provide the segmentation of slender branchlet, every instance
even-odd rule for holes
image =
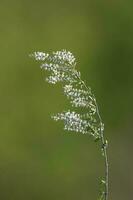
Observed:
[[[98,105],[95,97],[91,90],[91,88],[86,86],[85,82],[81,78],[81,74],[75,69],[76,65],[75,58],[71,52],[64,50],[61,51],[54,52],[51,54],[40,52],[36,52],[31,55],[36,60],[41,62],[40,66],[42,70],[46,70],[49,72],[49,76],[45,79],[48,83],[55,84],[59,82],[63,82],[62,83],[64,94],[69,100],[72,108],[66,111],[64,111],[55,115],[52,115],[52,117],[55,121],[62,120],[64,123],[64,130],[70,131],[79,132],[83,134],[87,134],[93,137],[95,141],[99,141],[101,146],[102,154],[104,159],[105,165],[105,173],[104,177],[101,181],[102,189],[99,200],[108,200],[108,168],[107,145],[107,141],[104,137],[104,125],[101,118],[99,111]],[[78,108],[83,108],[78,110],[80,111],[77,112]]]

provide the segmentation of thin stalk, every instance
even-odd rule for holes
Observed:
[[[104,177],[105,185],[105,189],[103,194],[104,196],[104,200],[108,200],[109,186],[109,166],[108,161],[107,146],[107,141],[105,140],[102,128],[103,125],[101,117],[99,111],[98,105],[95,97],[94,94],[92,94],[94,98],[94,102],[96,107],[97,115],[99,119],[100,125],[100,134],[101,138],[100,136],[102,146],[102,150],[104,158],[105,174],[105,179]],[[89,88],[88,88],[83,80],[76,74],[77,77],[87,90],[88,91],[91,89]]]
[[[104,158],[105,172],[105,187],[104,196],[104,200],[108,200],[108,195],[109,191],[108,187],[109,189],[109,166],[108,161],[107,146],[107,141],[105,140],[102,128],[102,123],[103,125],[102,121],[99,111],[98,105],[96,101],[96,99],[94,96],[96,108],[97,110],[97,114],[101,125],[100,132],[101,136],[100,140],[101,138],[102,148]]]

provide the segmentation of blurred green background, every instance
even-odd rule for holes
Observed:
[[[74,53],[78,63],[77,68],[81,71],[83,79],[85,79],[87,84],[91,86],[96,95],[102,117],[105,124],[105,133],[109,143],[110,181],[110,196],[109,200],[131,200],[133,195],[133,161],[132,157],[133,149],[132,144],[133,136],[132,132],[133,116],[133,21],[133,1],[128,1],[84,0],[80,1],[76,0],[55,0],[40,0],[36,1],[32,0],[0,0],[0,61],[1,65],[0,70],[0,200],[89,200],[97,199],[99,187],[98,183],[104,172],[103,162],[99,148],[87,135],[75,134],[76,133],[66,134],[63,130],[63,125],[53,122],[50,117],[50,114],[62,111],[66,105],[66,101],[64,97],[60,86],[51,86],[44,81],[45,74],[42,74],[38,63],[27,56],[32,52],[37,51],[47,51],[49,52],[64,49],[69,50]]]

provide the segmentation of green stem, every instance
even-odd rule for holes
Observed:
[[[98,119],[99,117],[100,127],[100,136],[102,137],[100,137],[102,145],[102,149],[104,157],[105,173],[105,183],[104,196],[104,200],[108,200],[109,186],[109,166],[108,161],[107,146],[107,142],[104,137],[102,126],[103,126],[102,120],[100,115],[98,105],[95,97],[93,93],[92,95],[95,103]],[[81,76],[76,75],[77,77],[87,90],[88,92],[90,88],[87,87],[84,81],[81,81],[83,80],[79,77]]]
[[[105,173],[105,187],[104,196],[104,200],[108,200],[108,195],[109,191],[108,186],[109,188],[109,166],[108,161],[107,146],[107,141],[105,140],[102,128],[102,123],[103,125],[102,121],[99,111],[98,105],[96,101],[96,99],[94,96],[96,108],[97,109],[97,113],[101,126],[100,131],[101,137],[102,149],[104,157]]]

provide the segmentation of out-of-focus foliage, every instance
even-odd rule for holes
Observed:
[[[5,200],[32,200],[36,199],[43,200],[67,200],[96,199],[98,192],[97,176],[102,176],[103,170],[99,149],[88,139],[87,135],[73,134],[65,134],[61,127],[62,125],[54,123],[49,117],[50,113],[55,113],[61,111],[67,103],[61,91],[60,86],[56,86],[56,89],[44,83],[44,74],[40,70],[38,66],[28,55],[36,50],[39,51],[55,51],[59,49],[67,49],[74,53],[78,64],[77,68],[81,73],[87,84],[91,85],[100,106],[100,112],[105,123],[105,130],[109,143],[110,169],[110,199],[115,199],[119,200],[132,199],[133,175],[132,170],[133,166],[133,162],[130,155],[132,151],[132,139],[133,107],[132,105],[133,99],[133,14],[132,9],[133,5],[132,1],[108,1],[88,0],[78,1],[74,0],[70,1],[52,1],[40,0],[36,1],[16,0],[10,1],[5,0],[0,2],[0,42],[1,46],[0,51],[1,56],[0,81],[0,180],[0,199]]]

